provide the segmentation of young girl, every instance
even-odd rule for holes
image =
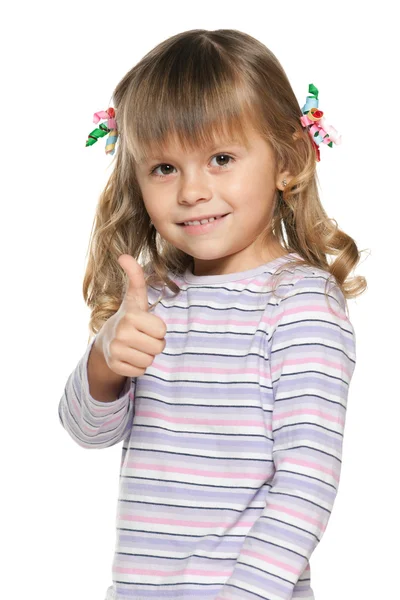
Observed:
[[[339,485],[348,392],[356,361],[354,329],[346,313],[346,300],[365,291],[364,277],[346,278],[361,258],[355,242],[326,216],[318,195],[316,170],[320,143],[340,143],[336,130],[325,122],[314,85],[302,110],[279,61],[261,42],[237,30],[192,30],[171,37],[149,52],[118,84],[112,97],[115,108],[103,113],[109,122],[91,133],[87,145],[110,132],[106,152],[112,154],[118,137],[115,168],[99,201],[83,289],[91,314],[90,329],[94,337],[67,382],[59,407],[60,422],[76,443],[85,448],[103,449],[123,441],[115,555],[106,600],[264,600],[314,599],[309,560],[327,526]],[[328,161],[331,150],[322,147],[321,156]],[[208,223],[197,223],[209,217],[219,217]]]

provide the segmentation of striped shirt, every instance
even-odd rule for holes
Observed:
[[[273,296],[271,277],[275,269],[297,253],[290,253],[251,270],[223,275],[195,276],[188,268],[183,275],[169,275],[182,290],[176,298],[166,286],[163,298],[152,311],[167,324],[166,346],[141,377],[129,378],[117,399],[106,404],[90,396],[86,366],[95,337],[67,381],[59,406],[59,421],[76,443],[85,448],[102,449],[123,441],[116,525],[116,544],[112,570],[113,585],[108,588],[105,600],[313,600],[309,559],[327,527],[339,483],[348,392],[355,365],[355,332],[346,314],[345,298],[339,288],[331,285],[324,296],[327,271],[309,266],[285,267]],[[160,297],[160,289],[148,286],[149,306]]]

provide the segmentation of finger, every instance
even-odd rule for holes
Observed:
[[[128,276],[128,286],[125,293],[124,300],[125,300],[136,305],[142,310],[148,312],[148,300],[147,285],[146,287],[144,272],[140,264],[131,256],[127,254],[123,254],[118,258],[118,262]]]

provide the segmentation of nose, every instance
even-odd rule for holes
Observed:
[[[206,181],[205,177],[198,174],[192,174],[194,175],[182,178],[182,183],[179,192],[179,204],[195,204],[200,201],[209,201],[213,195],[210,185]]]

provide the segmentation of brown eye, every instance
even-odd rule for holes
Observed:
[[[220,154],[214,156],[213,159],[220,159],[222,156],[223,160],[229,159],[232,161],[236,160],[235,159],[229,155],[224,153],[220,153]],[[229,161],[228,163],[222,164],[223,165],[219,164],[217,165],[221,167],[221,168],[225,168],[225,167],[229,166]]]
[[[167,163],[161,163],[156,166],[150,171],[150,175],[160,178],[165,178],[172,173],[172,170],[176,168]],[[226,164],[218,164],[217,166],[223,169],[229,167],[230,162],[235,162],[235,159],[231,155],[223,153],[218,154],[213,156],[212,160],[216,159],[220,159],[222,156],[222,162]],[[159,169],[163,169],[162,173],[155,173]],[[226,162],[227,159],[229,162]]]
[[[151,170],[150,174],[160,177],[163,177],[169,175],[171,172],[171,170],[170,170],[172,166],[166,163],[161,163],[163,164],[158,165]],[[159,168],[169,167],[169,171],[167,168],[166,172],[161,175],[160,175],[154,172]]]

